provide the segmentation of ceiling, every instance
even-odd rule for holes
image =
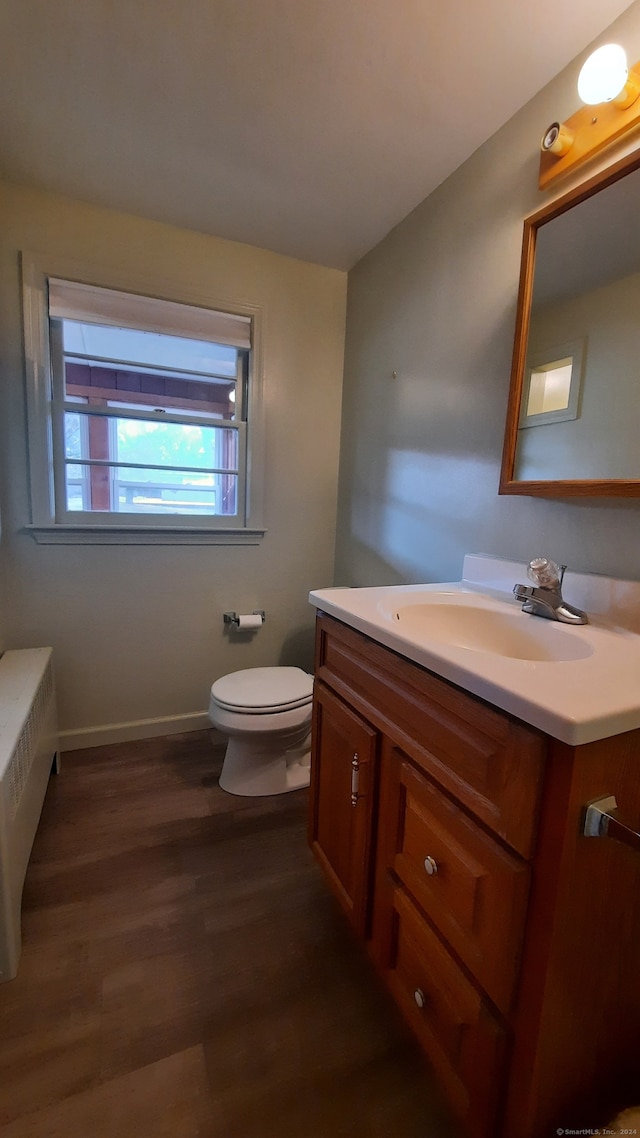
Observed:
[[[628,0],[373,0],[0,0],[0,172],[10,179],[141,216],[232,239],[340,269],[349,268],[630,5]]]

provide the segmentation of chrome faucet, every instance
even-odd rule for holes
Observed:
[[[588,617],[585,612],[565,602],[562,596],[562,584],[566,565],[558,566],[548,558],[542,557],[531,560],[526,573],[534,586],[514,585],[513,593],[517,600],[524,602],[522,611],[564,623],[576,625],[588,624]]]

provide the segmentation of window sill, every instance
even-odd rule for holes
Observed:
[[[245,529],[241,530],[192,528],[186,527],[121,526],[27,525],[23,531],[33,537],[38,544],[131,545],[259,545],[266,531],[263,529]]]

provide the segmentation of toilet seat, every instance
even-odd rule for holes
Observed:
[[[217,706],[231,712],[248,715],[264,715],[292,710],[312,703],[313,677],[298,667],[263,667],[233,672],[222,677],[212,685],[211,695]]]

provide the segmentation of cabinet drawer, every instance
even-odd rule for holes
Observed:
[[[395,851],[387,851],[386,861],[502,1011],[509,1011],[517,978],[528,894],[530,872],[527,864],[501,847],[397,751],[391,753],[390,796],[394,804]]]
[[[401,889],[397,888],[394,894],[393,916],[394,922],[393,948],[388,983],[402,1010],[438,1075],[454,1109],[464,1121],[466,1130],[474,1138],[494,1138],[495,1111],[502,1080],[505,1034],[503,1028],[488,1007],[479,992],[464,975],[435,933],[420,915]]]
[[[505,841],[525,857],[532,855],[546,749],[545,740],[538,732],[445,681],[323,613],[317,623],[316,674],[406,752],[409,756]]]

